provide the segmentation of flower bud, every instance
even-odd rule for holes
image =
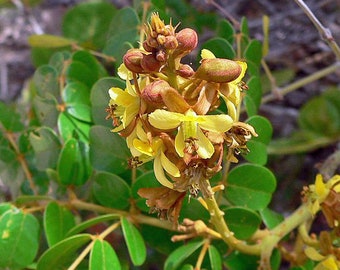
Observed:
[[[171,87],[166,81],[162,80],[158,80],[149,84],[144,88],[142,94],[141,92],[141,97],[146,101],[150,103],[163,103],[163,99],[160,92],[165,91]]]
[[[141,64],[142,58],[143,60],[144,55],[140,50],[136,49],[132,49],[128,51],[127,52],[123,57],[123,61],[126,67],[131,71],[135,73],[144,73]]]
[[[175,72],[179,75],[185,78],[188,78],[194,75],[195,71],[191,68],[192,67],[186,64],[180,64],[180,66],[178,70]]]
[[[162,64],[157,60],[153,54],[147,54],[149,55],[144,55],[141,61],[141,65],[143,69],[144,73],[147,72],[159,72],[160,69]]]
[[[176,33],[176,38],[178,42],[178,45],[177,50],[188,53],[195,49],[197,46],[198,42],[198,38],[197,34],[193,29],[189,28],[186,28]]]
[[[166,35],[165,40],[164,47],[167,49],[172,50],[176,49],[178,46],[178,42],[175,36],[171,35],[167,36]]]
[[[143,43],[143,48],[146,50],[144,51],[151,52],[155,49],[148,44],[148,41],[145,40]]]
[[[212,59],[204,59],[195,74],[195,77],[199,79],[205,80],[209,82],[223,83],[227,83],[232,81],[239,77],[241,73],[242,69],[240,65],[236,62],[231,60],[218,58],[214,58]]]

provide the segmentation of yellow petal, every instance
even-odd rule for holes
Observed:
[[[327,187],[331,188],[338,193],[340,193],[340,175],[334,175],[327,183]]]
[[[139,103],[137,99],[135,102],[126,107],[126,111],[125,109],[122,120],[124,127],[128,126],[134,118],[135,118],[139,111]]]
[[[202,129],[198,128],[196,138],[197,136],[197,143],[198,147],[197,152],[200,157],[204,159],[208,159],[209,158],[213,155],[214,151],[214,148],[211,142],[210,141],[204,134],[201,130]]]
[[[162,129],[171,129],[175,128],[179,126],[184,116],[181,114],[173,112],[171,112],[164,110],[158,109],[156,110],[150,114],[148,118],[151,125],[157,128]]]
[[[123,62],[119,67],[117,72],[119,77],[124,80],[129,80],[133,79],[132,72],[128,70],[124,64]]]
[[[140,140],[145,141],[149,140],[148,139],[146,132],[145,132],[141,123],[141,121],[138,121],[136,127],[136,138],[137,136]]]
[[[327,190],[325,185],[323,181],[322,175],[320,174],[319,173],[316,177],[315,186],[315,192],[318,196],[320,198],[321,202],[324,200],[328,193],[328,190]]]
[[[160,155],[158,155],[154,160],[154,171],[156,178],[159,182],[159,183],[168,188],[173,189],[173,183],[170,182],[167,178],[164,173],[163,167],[162,167]]]
[[[175,147],[177,154],[181,157],[185,156],[184,155],[184,152],[185,146],[183,130],[181,126],[180,126],[178,130],[178,132],[175,138]]]
[[[235,61],[241,66],[241,70],[242,68],[240,75],[233,81],[229,83],[232,84],[238,84],[240,81],[241,83],[241,81],[245,75],[247,68],[247,63],[242,61]]]
[[[312,247],[307,247],[304,251],[307,257],[315,261],[320,261],[324,259],[326,257],[322,255],[314,248]]]
[[[327,259],[319,263],[314,269],[315,270],[339,270],[339,269],[335,260],[333,256],[329,256]]]
[[[180,177],[180,172],[176,165],[170,161],[162,151],[160,153],[161,162],[162,166],[166,172],[167,172],[171,175],[175,177]]]
[[[154,156],[155,153],[154,152],[152,148],[148,142],[144,142],[136,138],[133,141],[133,145],[135,149],[136,149],[140,152],[149,156]]]
[[[130,94],[126,92],[119,88],[113,87],[109,89],[109,93],[110,97],[114,102],[115,104],[120,105],[126,107],[136,99],[137,98],[130,95]]]
[[[198,125],[203,129],[215,132],[225,132],[229,130],[232,126],[233,120],[229,115],[207,115],[203,116],[198,116]]]
[[[204,59],[211,59],[216,58],[215,56],[210,50],[206,49],[202,49],[201,54],[201,58]]]

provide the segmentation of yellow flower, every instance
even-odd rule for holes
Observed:
[[[245,62],[240,61],[236,61],[241,67],[242,70],[240,74],[236,79],[232,81],[227,83],[221,84],[219,93],[225,102],[228,109],[228,114],[233,118],[231,119],[236,120],[237,116],[236,113],[237,109],[236,109],[239,104],[240,104],[241,98],[241,89],[240,85],[245,74],[247,69],[247,63]],[[202,59],[210,59],[215,58],[215,55],[210,51],[206,49],[202,49],[201,55]]]
[[[154,158],[154,172],[157,179],[163,186],[173,189],[174,185],[169,181],[165,175],[164,170],[171,175],[175,177],[180,177],[180,173],[178,168],[167,158],[164,152],[165,148],[162,140],[158,137],[154,138],[153,137],[151,142],[147,141],[143,141],[137,138],[133,139],[133,144],[134,148],[140,152],[139,161],[146,162]]]
[[[109,93],[111,99],[109,105],[111,106],[115,106],[115,116],[119,118],[121,124],[117,127],[111,131],[118,132],[126,128],[138,114],[140,107],[140,99],[131,83],[127,79],[126,84],[127,86],[125,90],[115,87],[110,88]]]
[[[214,148],[212,144],[202,131],[202,129],[209,131],[220,133],[225,132],[231,128],[233,121],[229,115],[197,115],[194,111],[190,109],[184,114],[158,109],[149,115],[149,121],[151,125],[159,129],[165,130],[178,128],[178,132],[175,139],[175,145],[176,151],[180,157],[183,157],[187,147],[185,143],[192,142],[197,149],[195,149],[199,156],[204,159],[210,158],[214,152]]]
[[[320,206],[326,199],[331,189],[338,193],[340,192],[340,175],[336,175],[334,176],[329,180],[325,183],[324,184],[323,178],[321,174],[318,174],[316,177],[315,184],[309,186],[309,190],[311,191],[309,203],[310,203],[310,209],[313,214],[315,214],[320,210]]]
[[[328,256],[325,256],[319,253],[315,248],[311,247],[307,247],[305,250],[305,254],[306,254],[308,258],[313,259],[311,260],[320,262],[314,267],[314,270],[338,270],[340,266],[340,262],[338,261],[337,260],[333,254],[329,254]]]

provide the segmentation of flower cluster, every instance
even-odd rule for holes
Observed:
[[[217,58],[209,51],[203,50],[201,54],[202,60],[196,71],[190,66],[181,62],[183,57],[187,55],[197,47],[198,39],[197,33],[193,29],[187,28],[177,32],[177,26],[167,25],[159,18],[158,14],[152,14],[150,22],[145,28],[146,37],[140,48],[127,51],[123,58],[123,62],[118,71],[119,76],[126,80],[126,90],[114,87],[109,90],[110,100],[108,111],[108,118],[112,118],[114,127],[113,132],[117,132],[125,138],[132,155],[131,166],[137,166],[153,159],[155,176],[164,187],[156,189],[141,189],[139,194],[148,199],[147,204],[163,216],[177,220],[184,195],[188,192],[193,196],[197,196],[200,191],[203,197],[209,197],[213,195],[207,181],[222,168],[223,151],[227,149],[227,159],[232,162],[237,162],[235,155],[247,149],[246,144],[251,137],[257,135],[251,126],[238,121],[237,110],[241,101],[243,91],[247,89],[246,84],[242,82],[247,66],[245,62]],[[228,114],[219,114],[215,111],[223,101],[228,109]]]

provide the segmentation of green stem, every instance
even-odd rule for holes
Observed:
[[[261,250],[260,245],[256,244],[257,245],[249,245],[237,239],[229,229],[223,217],[224,212],[220,210],[218,205],[213,195],[211,198],[205,198],[206,203],[210,214],[212,223],[220,234],[225,243],[232,248],[244,253],[254,255],[260,255]]]
[[[282,222],[269,232],[268,236],[264,238],[261,244],[261,260],[260,269],[270,269],[270,258],[273,250],[280,240],[286,235],[292,231],[300,225],[309,220],[313,217],[311,212],[308,207],[308,204],[304,203]]]
[[[301,87],[317,80],[325,76],[334,72],[340,68],[340,63],[339,61],[323,69],[297,81],[282,88],[281,89],[278,93],[283,96]],[[277,98],[277,94],[272,93],[262,98],[262,103],[267,103]]]
[[[174,230],[174,227],[172,223],[155,218],[140,214],[133,214],[129,212],[115,209],[102,206],[90,203],[85,202],[78,199],[73,199],[70,203],[72,206],[79,210],[85,210],[102,213],[109,213],[107,214],[113,213],[118,214],[125,217],[130,216],[132,220],[136,221],[137,223],[146,224],[168,230]]]
[[[289,145],[288,143],[281,146],[280,147],[278,142],[278,146],[273,145],[269,145],[267,149],[268,154],[273,155],[278,155],[293,154],[310,151],[332,144],[338,141],[339,139],[338,137],[334,138],[322,137],[318,138],[315,138],[312,140],[304,142],[300,142],[299,144],[295,144]]]

